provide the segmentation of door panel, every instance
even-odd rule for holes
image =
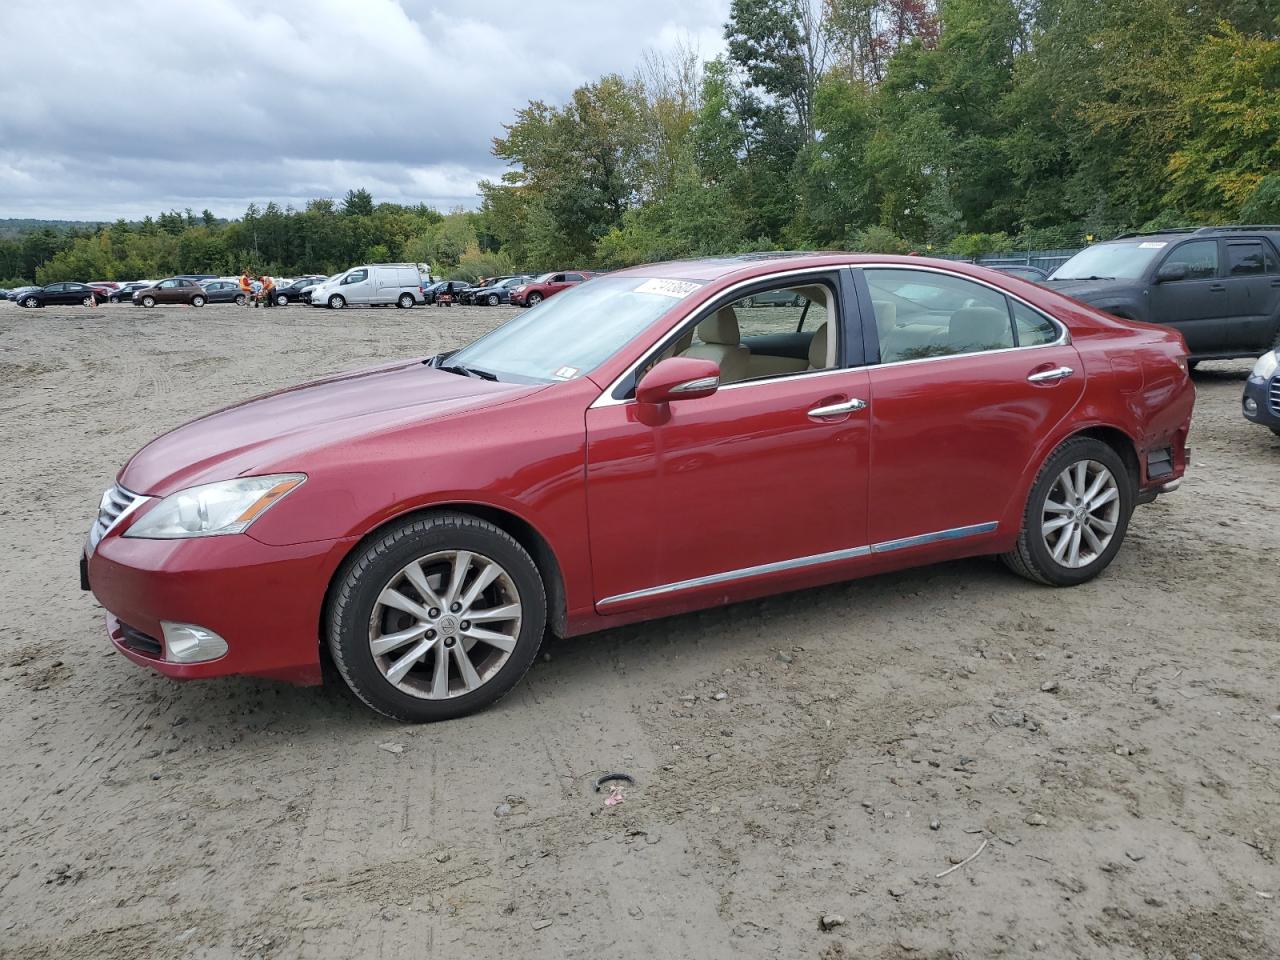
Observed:
[[[1172,326],[1182,333],[1191,353],[1211,353],[1229,350],[1231,337],[1229,317],[1231,313],[1227,283],[1221,279],[1218,268],[1219,247],[1216,240],[1196,240],[1183,243],[1170,252],[1161,265],[1186,262],[1190,271],[1186,280],[1155,283],[1151,287],[1152,321]]]
[[[1272,344],[1274,319],[1280,311],[1280,273],[1276,273],[1276,258],[1269,245],[1260,238],[1236,241],[1228,239],[1225,243],[1224,271],[1234,320],[1231,330],[1231,342],[1234,347],[1244,350],[1256,350],[1260,352]]]
[[[1073,346],[1059,345],[974,354],[870,368],[872,468],[869,492],[871,541],[878,543],[996,522],[1005,515],[1040,439],[1073,409],[1084,389],[1083,367]],[[1031,383],[1029,376],[1068,367],[1073,373],[1061,379]]]
[[[811,409],[855,398],[865,399],[869,379],[865,370],[841,370],[723,388],[710,397],[658,406],[627,403],[588,409],[588,509],[596,601],[733,571],[865,547],[869,424],[865,410],[822,419],[808,416]],[[602,613],[646,600],[642,599],[603,605]]]

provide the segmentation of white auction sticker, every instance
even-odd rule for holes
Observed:
[[[565,380],[571,379],[579,373],[579,369],[571,366],[563,366],[554,373],[554,378]]]
[[[634,292],[658,295],[679,299],[687,296],[699,288],[701,284],[687,281],[667,279],[649,279],[636,288]]]
[[[1142,242],[1138,245],[1140,249],[1160,249],[1167,245],[1167,242],[1148,241],[1146,242]]]

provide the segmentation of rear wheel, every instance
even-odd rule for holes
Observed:
[[[1034,581],[1051,586],[1073,586],[1094,578],[1110,564],[1122,543],[1134,505],[1133,481],[1122,459],[1110,446],[1091,437],[1075,437],[1061,444],[1043,465],[1028,497],[1017,547],[1001,558],[1015,572]]]
[[[237,294],[234,301],[238,305],[243,306],[247,304],[247,296],[244,294]]]
[[[154,297],[150,296],[144,296],[141,300],[141,304],[146,308],[151,308],[156,305],[156,301]]]
[[[110,304],[117,304],[121,302],[120,297],[116,295],[113,295],[108,298]]]
[[[413,307],[415,303],[414,297],[410,294],[406,293],[400,296],[397,302],[400,309],[408,309]]]
[[[204,297],[200,295],[192,296],[191,303],[192,307],[200,307],[204,306],[206,301]]]
[[[85,306],[96,306],[96,298],[92,295],[88,295],[83,298],[82,303]]]
[[[332,309],[343,309],[346,305],[345,299],[340,295],[333,295],[328,300],[328,306]]]
[[[498,527],[468,515],[448,512],[402,522],[352,556],[337,576],[326,613],[326,636],[335,664],[350,689],[372,709],[403,722],[425,722],[456,718],[490,705],[511,689],[533,663],[542,641],[546,615],[544,586],[536,565],[521,545]]]

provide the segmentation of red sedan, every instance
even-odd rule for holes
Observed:
[[[137,452],[105,495],[83,556],[82,579],[106,609],[111,641],[130,660],[182,680],[240,673],[318,683],[323,644],[352,690],[374,709],[407,722],[453,718],[488,704],[513,687],[533,661],[546,632],[566,636],[783,591],[961,557],[999,554],[1016,573],[1050,586],[1077,585],[1102,573],[1120,548],[1134,507],[1178,486],[1194,398],[1182,337],[1166,328],[1121,320],[1019,279],[973,266],[915,258],[826,254],[740,257],[642,266],[583,283],[456,352],[336,376],[243,403],[178,428]]]
[[[552,271],[513,288],[510,295],[510,302],[514,305],[525,307],[532,307],[558,293],[581,283],[597,275],[589,271],[556,272]]]

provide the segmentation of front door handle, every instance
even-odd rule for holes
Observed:
[[[1209,290],[1212,292],[1224,292],[1226,288],[1223,284],[1219,283],[1215,283],[1210,285]]]
[[[808,411],[808,416],[814,418],[830,417],[843,415],[867,408],[867,402],[857,398],[852,399],[838,403],[813,408]]]
[[[1034,383],[1042,383],[1060,381],[1074,374],[1074,370],[1066,366],[1061,366],[1056,368],[1046,370],[1030,374],[1027,378],[1028,381]]]

